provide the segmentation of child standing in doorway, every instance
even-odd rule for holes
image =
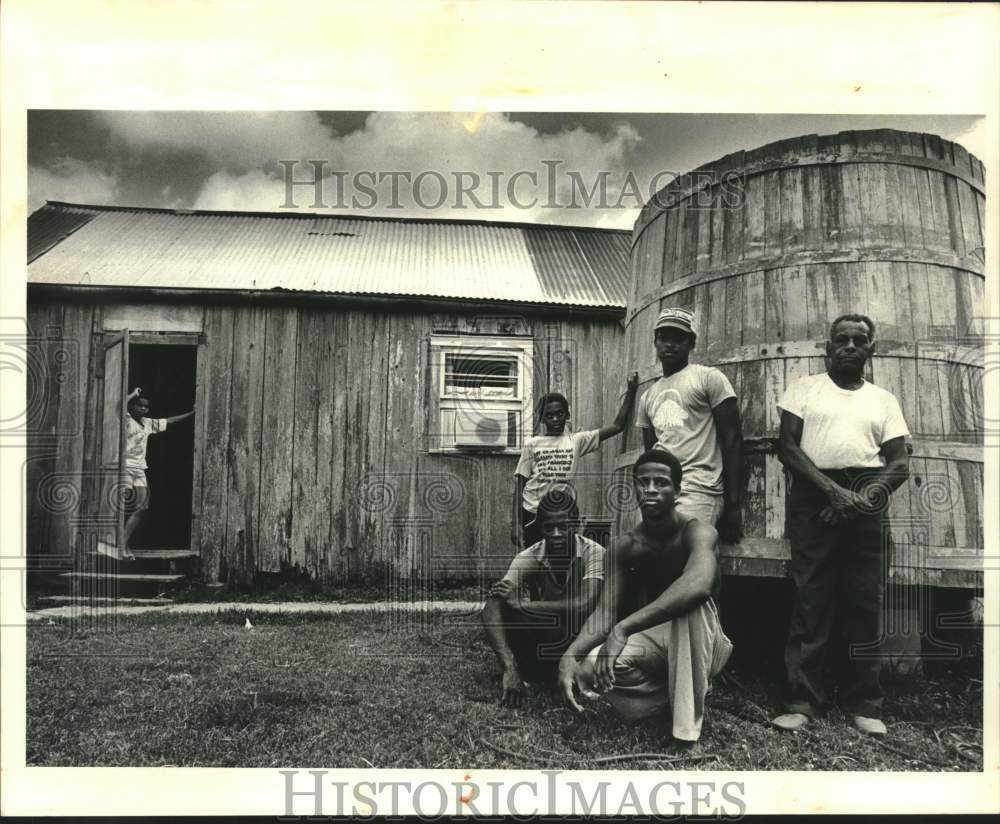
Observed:
[[[577,458],[596,450],[601,442],[624,431],[632,411],[638,386],[638,372],[632,372],[628,379],[626,392],[619,411],[612,424],[599,429],[572,433],[565,431],[570,417],[568,400],[561,393],[551,392],[543,396],[540,406],[544,434],[529,438],[525,441],[515,473],[511,542],[519,549],[532,546],[543,538],[536,517],[539,503],[546,493],[575,476]]]
[[[132,535],[141,522],[149,508],[150,498],[146,474],[147,465],[146,456],[147,443],[149,436],[164,431],[168,425],[178,423],[194,416],[194,410],[178,415],[165,418],[147,418],[150,406],[149,399],[141,396],[141,387],[136,387],[129,395],[127,400],[126,437],[126,482],[134,491],[134,509],[125,524],[125,546],[121,548],[121,557],[125,560],[134,560],[135,556],[128,547]]]

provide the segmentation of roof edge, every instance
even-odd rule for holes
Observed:
[[[500,298],[473,298],[407,294],[321,292],[287,289],[236,289],[99,285],[53,283],[27,281],[25,290],[39,294],[50,293],[92,297],[111,296],[118,301],[136,297],[147,299],[152,295],[169,301],[198,300],[223,301],[228,300],[249,301],[274,299],[289,302],[308,300],[326,302],[359,303],[372,303],[456,305],[498,308],[505,307],[528,310],[574,314],[587,312],[624,317],[628,307],[623,304],[609,304],[605,305],[523,301]]]
[[[283,212],[175,209],[160,207],[73,203],[64,201],[46,200],[45,204],[31,215],[49,206],[78,209],[86,209],[102,212],[134,212],[183,216],[219,216],[279,219],[336,219],[365,222],[414,223],[465,225],[501,228],[518,228],[530,230],[564,230],[627,236],[632,234],[632,229],[617,229],[564,224],[476,219],[404,217],[312,212],[294,211]]]

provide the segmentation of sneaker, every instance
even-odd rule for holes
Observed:
[[[854,726],[859,732],[870,735],[883,736],[887,734],[887,730],[886,726],[880,719],[856,715],[852,719]]]
[[[774,727],[784,730],[793,731],[801,729],[810,723],[810,717],[802,713],[793,712],[784,714],[774,718],[771,722]]]

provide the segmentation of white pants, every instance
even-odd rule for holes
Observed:
[[[681,514],[691,517],[714,528],[718,519],[722,513],[724,502],[722,495],[713,495],[699,490],[685,491],[682,483],[682,490],[676,498],[676,508]]]
[[[636,721],[670,705],[672,717],[672,735],[679,740],[696,741],[700,736],[704,713],[704,703],[710,680],[723,669],[732,652],[732,644],[722,631],[714,601],[710,599],[688,613],[630,636],[614,667],[615,687],[604,696],[627,721]],[[600,646],[589,653],[581,667],[582,685],[593,690],[593,670]]]

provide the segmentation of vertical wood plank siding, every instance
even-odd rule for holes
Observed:
[[[202,450],[201,525],[200,545],[202,557],[202,565],[210,582],[217,582],[227,540],[229,521],[228,504],[232,451],[230,443],[231,401],[233,396],[234,344],[234,325],[227,309],[212,306],[206,311],[205,328],[208,345],[204,347],[207,374],[200,376],[203,388],[201,404],[195,413],[203,417],[205,443]]]
[[[568,396],[576,429],[598,427],[614,418],[625,377],[615,370],[624,333],[618,320],[488,311],[479,316],[328,307],[233,304],[207,307],[197,410],[203,428],[198,505],[201,567],[206,580],[246,585],[263,573],[299,573],[328,583],[391,582],[401,577],[473,580],[502,571],[514,553],[508,539],[515,455],[428,454],[426,437],[435,427],[427,343],[433,332],[446,330],[501,334],[505,316],[520,315],[535,343],[534,398],[551,389]],[[84,357],[72,381],[60,381],[52,371],[29,371],[29,396],[45,397],[31,424],[39,435],[29,438],[26,515],[32,552],[69,557],[72,507],[45,499],[78,493],[86,449],[93,451],[97,439],[83,436],[99,418],[100,383],[89,378],[92,326],[102,307],[80,303],[59,303],[33,301],[28,319],[37,337],[58,329]],[[619,446],[614,440],[580,463],[581,508],[586,516],[609,518],[605,490]],[[39,359],[53,361],[61,342],[43,340]]]
[[[87,515],[83,497],[83,490],[99,488],[84,472],[85,427],[95,424],[93,405],[100,394],[92,390],[91,336],[99,310],[92,306],[75,304],[37,304],[29,306],[22,364],[25,372],[27,405],[23,428],[26,434],[25,497],[26,536],[29,554],[46,557],[44,563],[70,563],[77,540],[78,519]]]

